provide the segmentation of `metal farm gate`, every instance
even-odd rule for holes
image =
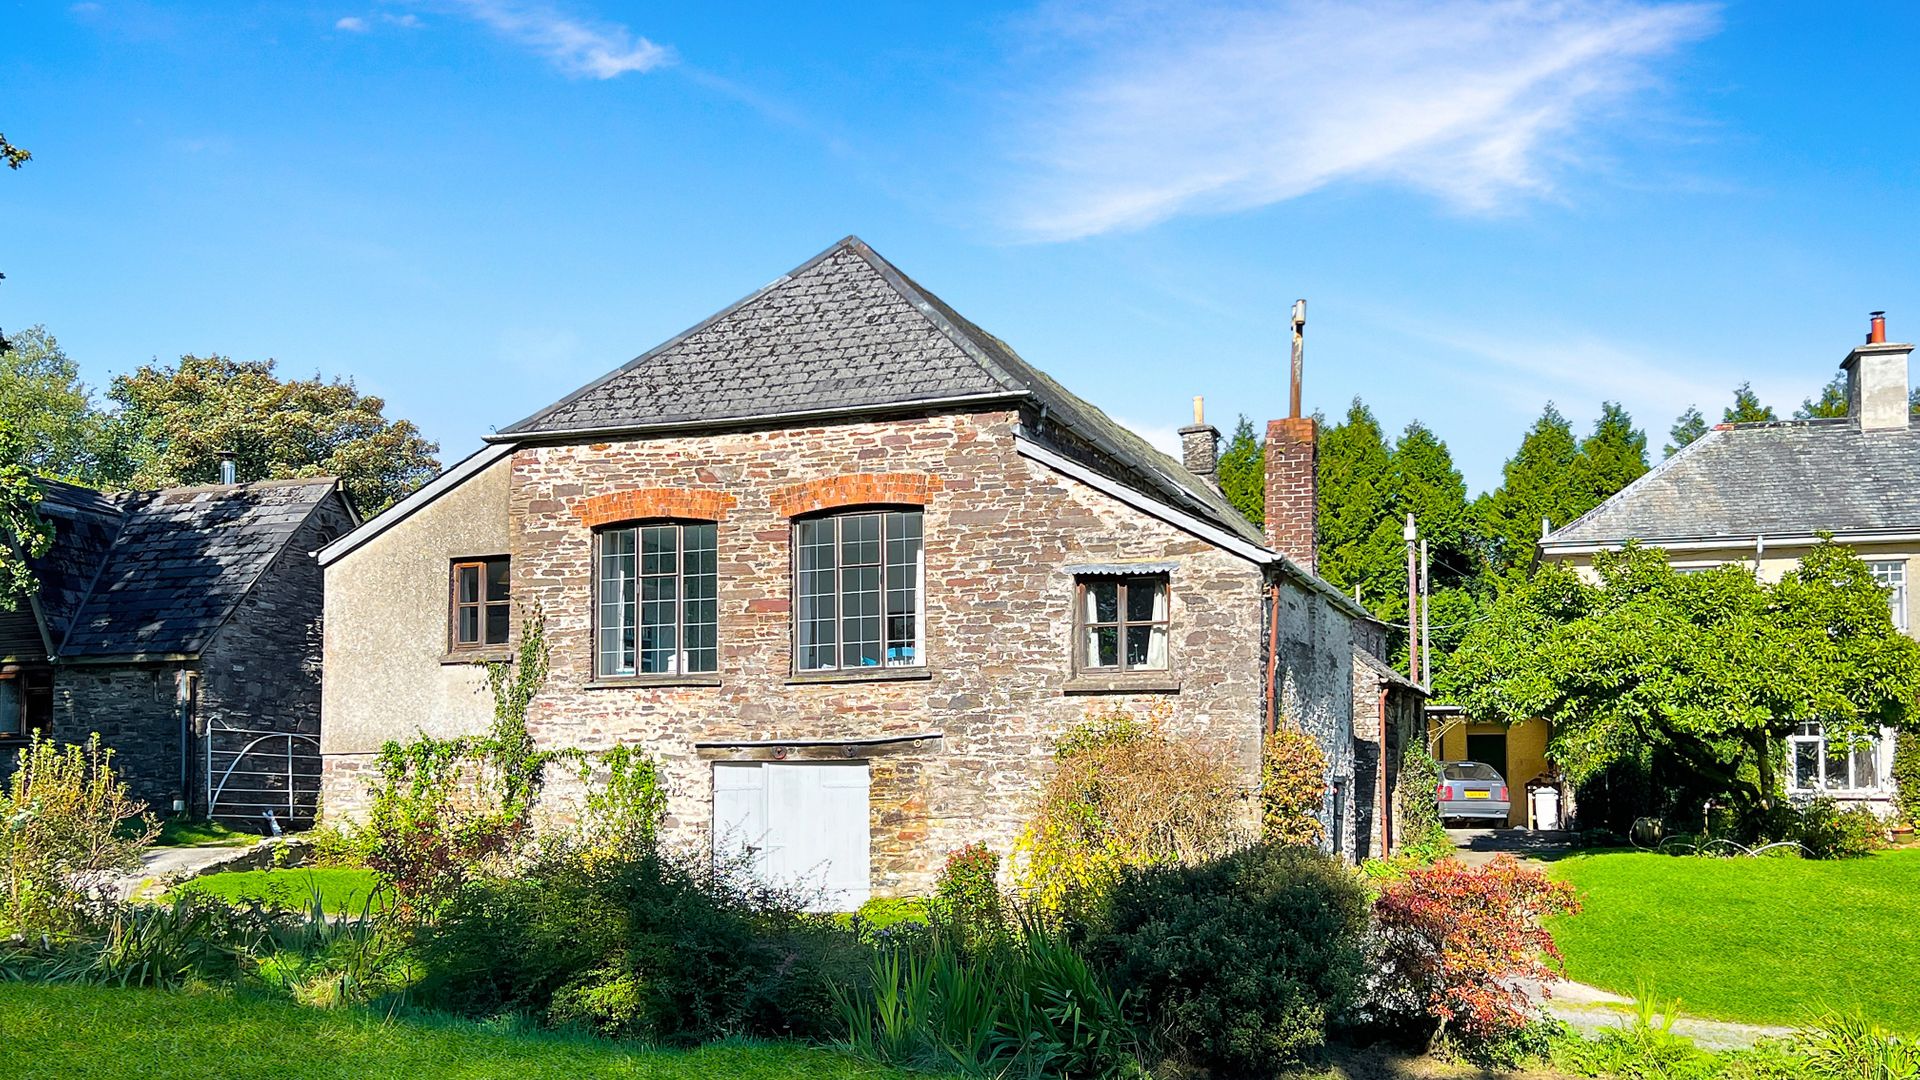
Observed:
[[[315,823],[319,801],[321,755],[317,737],[302,734],[232,728],[215,721],[209,725],[205,740],[208,817],[233,826],[267,832],[310,828]]]

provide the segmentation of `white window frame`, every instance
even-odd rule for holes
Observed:
[[[1828,786],[1829,752],[1822,725],[1818,723],[1807,723],[1799,726],[1798,730],[1787,738],[1786,772],[1789,791],[1796,794],[1849,796],[1876,795],[1884,791],[1880,779],[1885,748],[1883,739],[1877,737],[1850,749],[1845,758],[1850,773],[1844,786]],[[1815,786],[1809,787],[1801,784],[1797,764],[1798,751],[1801,746],[1811,746],[1816,764]],[[1862,763],[1858,753],[1863,749],[1869,752],[1865,763],[1866,785],[1859,784]]]
[[[1890,590],[1888,599],[1891,617],[1895,628],[1903,633],[1908,631],[1906,559],[1892,560],[1868,560],[1867,565],[1875,580],[1882,588]]]

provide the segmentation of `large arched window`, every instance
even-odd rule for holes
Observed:
[[[595,672],[597,679],[717,672],[717,604],[716,525],[710,522],[651,522],[603,527],[597,531],[595,550]]]

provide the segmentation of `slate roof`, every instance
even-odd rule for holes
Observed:
[[[1015,352],[912,281],[857,237],[848,237],[755,293],[554,404],[489,436],[497,442],[624,432],[710,427],[834,413],[895,412],[959,400],[1021,400],[1072,435],[1060,449],[1152,496],[1264,547],[1264,537],[1204,481],[1019,357]],[[1092,455],[1070,444],[1087,443]]]
[[[1593,510],[1541,540],[1544,549],[1564,545],[1701,539],[1806,536],[1819,532],[1920,531],[1920,427],[1863,432],[1852,417],[1720,426],[1709,432]]]
[[[56,540],[48,555],[34,563],[41,580],[40,600],[59,659],[198,654],[318,505],[338,487],[331,477],[168,489],[108,495],[46,480],[42,513],[55,524]]]

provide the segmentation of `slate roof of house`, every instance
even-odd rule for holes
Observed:
[[[42,512],[55,526],[56,540],[48,554],[34,563],[41,581],[40,602],[58,658],[70,659],[198,654],[306,519],[338,486],[331,477],[109,494],[45,480]]]
[[[1854,533],[1920,530],[1920,426],[1864,432],[1852,417],[1719,426],[1712,430],[1590,512],[1542,539],[1542,548],[1622,542],[1626,540],[1665,541],[1695,539],[1809,536],[1817,532]]]
[[[1023,360],[1004,342],[981,329],[907,277],[856,237],[848,237],[755,293],[557,402],[489,437],[497,442],[659,429],[694,428],[846,413],[898,411],[960,401],[1025,400],[1097,452],[1097,467],[1173,506],[1264,546],[1263,535],[1200,478]]]

